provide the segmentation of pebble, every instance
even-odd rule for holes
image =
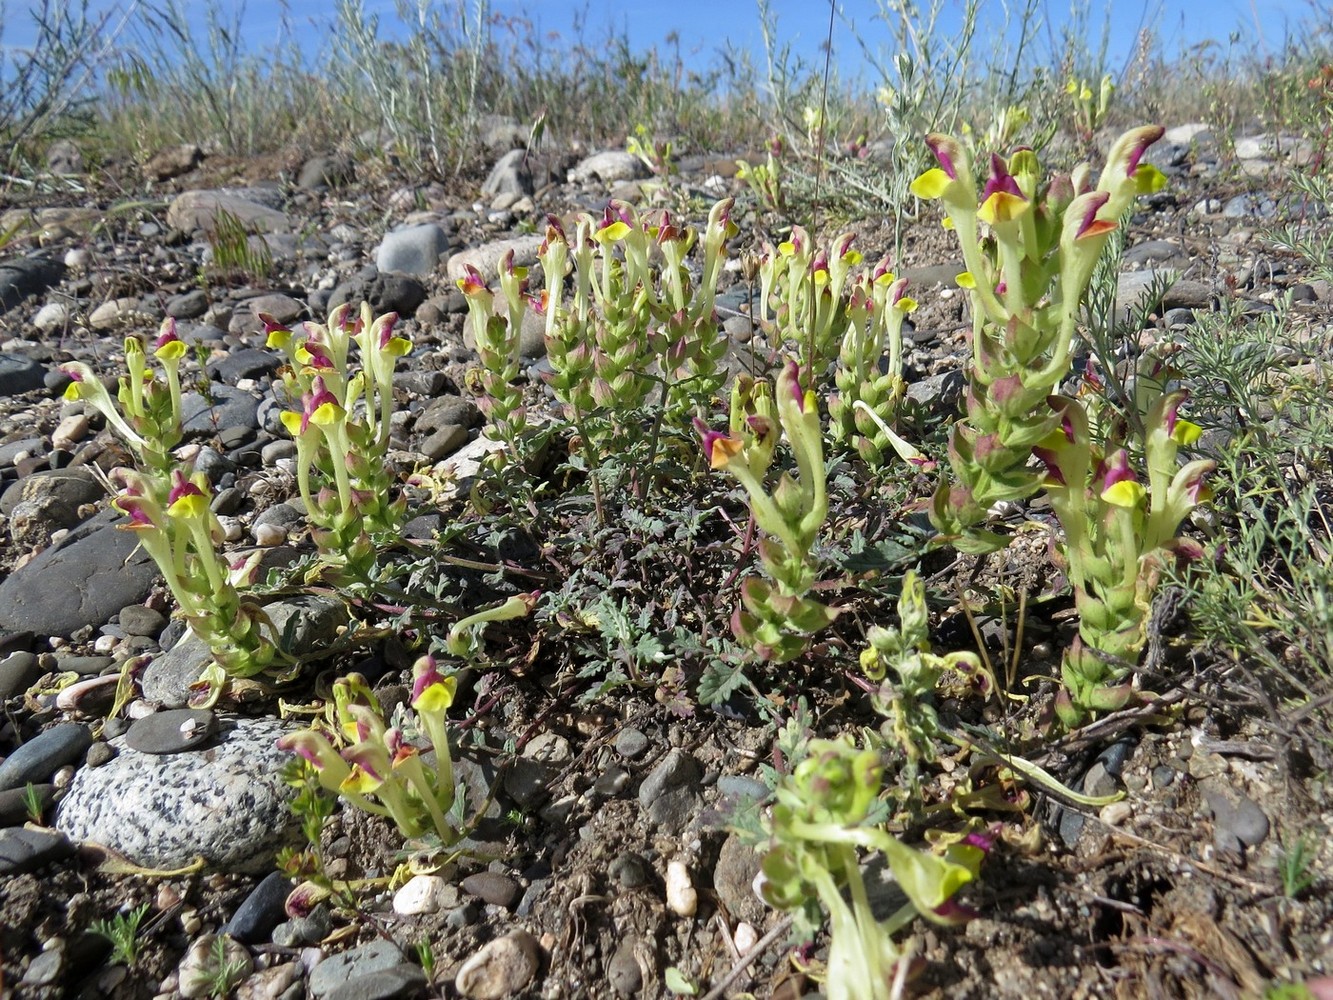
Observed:
[[[217,731],[216,716],[209,710],[172,709],[158,712],[134,722],[124,737],[125,745],[131,749],[146,754],[171,754],[193,749],[207,742]]]
[[[608,982],[617,995],[623,997],[635,997],[639,995],[643,985],[643,972],[636,954],[640,944],[639,939],[633,935],[627,935],[621,941],[608,964],[607,973]]]
[[[51,862],[63,859],[74,854],[75,846],[67,837],[57,831],[16,827],[0,830],[0,877],[19,875],[34,871]]]
[[[620,854],[612,861],[607,870],[608,875],[624,889],[636,889],[648,884],[651,868],[647,861],[640,855],[634,852],[627,851]]]
[[[120,626],[126,634],[133,636],[155,637],[160,634],[168,621],[161,612],[141,604],[131,604],[121,609],[118,618]]]
[[[515,879],[504,874],[487,871],[472,874],[463,879],[460,885],[463,890],[479,898],[486,903],[508,909],[512,909],[521,897],[523,889],[521,884]]]
[[[747,922],[742,921],[737,924],[734,932],[733,939],[737,952],[744,957],[758,943],[760,936],[754,926]]]
[[[42,672],[36,655],[27,651],[17,651],[10,654],[0,661],[0,704],[26,690],[40,678]]]
[[[280,872],[270,872],[251,892],[232,916],[219,931],[244,944],[254,944],[266,941],[285,915],[284,904],[294,884]]]
[[[638,800],[654,827],[668,833],[678,833],[689,822],[699,798],[697,791],[702,775],[698,762],[685,751],[673,748],[640,785]]]
[[[695,916],[698,908],[698,894],[693,885],[688,868],[682,861],[674,860],[668,863],[665,878],[665,891],[667,908],[676,915],[687,918]]]
[[[1261,807],[1248,796],[1223,781],[1208,780],[1202,783],[1202,790],[1209,809],[1213,816],[1217,833],[1234,838],[1247,846],[1256,847],[1266,840],[1270,831],[1270,822]]]
[[[462,996],[474,1000],[502,1000],[522,991],[536,974],[540,963],[540,948],[538,942],[528,931],[518,929],[488,943],[464,962],[455,979],[455,987]]]
[[[392,905],[394,912],[404,917],[437,912],[457,904],[457,890],[450,886],[446,880],[436,875],[418,874],[407,881],[394,895]]]
[[[20,788],[29,783],[40,783],[49,780],[59,768],[82,758],[92,742],[92,734],[86,726],[73,722],[60,724],[45,730],[20,746],[0,764],[0,790]]]
[[[404,1000],[418,996],[422,988],[427,985],[427,977],[421,968],[411,963],[403,963],[391,968],[376,971],[356,977],[330,991],[324,1000]]]
[[[643,732],[631,727],[625,727],[617,734],[614,743],[614,748],[618,754],[627,759],[636,759],[646,752],[650,744],[649,738]]]

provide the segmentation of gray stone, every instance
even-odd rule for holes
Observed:
[[[210,232],[215,229],[218,213],[225,212],[239,220],[246,228],[259,233],[289,232],[293,226],[284,212],[268,204],[276,193],[280,202],[280,193],[249,188],[232,190],[195,190],[183,192],[173,200],[167,211],[167,222],[172,228],[188,232],[199,230]]]
[[[957,409],[966,384],[965,377],[961,371],[953,370],[936,374],[908,384],[905,395],[907,399],[935,414],[939,414]]]
[[[63,948],[56,947],[39,953],[33,958],[19,983],[20,986],[37,987],[53,985],[63,972],[64,960]]]
[[[606,184],[638,179],[648,176],[647,168],[638,157],[625,151],[609,150],[590,155],[568,171],[568,180],[573,183],[582,183],[596,179]]]
[[[531,171],[528,166],[526,149],[513,149],[502,156],[496,163],[483,183],[481,193],[488,196],[507,194],[520,196],[533,194],[535,190]]]
[[[289,324],[302,318],[308,311],[305,303],[288,295],[280,293],[269,293],[246,300],[245,304],[256,318],[261,313],[271,315],[278,323]]]
[[[22,787],[0,790],[0,827],[19,826],[33,819],[31,812],[34,799],[37,808],[43,816],[54,800],[55,796],[55,785],[48,783],[29,783]]]
[[[433,222],[392,231],[387,233],[376,252],[376,267],[383,273],[394,272],[422,276],[433,275],[441,256],[447,251],[449,243],[447,233],[439,226]]]
[[[376,316],[393,311],[405,318],[412,316],[427,296],[426,287],[413,276],[399,273],[384,274],[380,273],[371,278],[356,278],[334,289],[328,304],[330,310],[344,303],[350,302],[356,305],[363,301],[369,302]]]
[[[46,864],[69,857],[75,852],[75,846],[62,834],[51,830],[17,827],[0,830],[0,877],[18,875],[37,870]]]
[[[217,721],[214,713],[208,710],[169,709],[135,720],[125,735],[125,745],[135,751],[147,754],[173,754],[193,749],[211,740],[217,730]]]
[[[110,667],[113,662],[112,657],[105,655],[74,655],[58,655],[56,664],[57,669],[63,672],[71,672],[84,676],[96,675]]]
[[[1188,264],[1188,255],[1178,244],[1165,240],[1149,240],[1125,249],[1122,259],[1123,264],[1145,265],[1154,264],[1172,267],[1182,267]]]
[[[29,783],[39,783],[49,780],[59,768],[80,760],[92,742],[92,736],[87,727],[77,723],[62,723],[40,733],[20,746],[0,764],[0,789],[20,788]]]
[[[717,782],[717,790],[721,796],[734,802],[747,801],[759,802],[769,795],[769,788],[759,779],[744,775],[720,775]]]
[[[1113,794],[1119,789],[1115,777],[1110,774],[1106,766],[1099,761],[1094,763],[1084,776],[1082,789],[1084,794],[1096,797],[1105,797]]]
[[[1277,214],[1277,206],[1275,201],[1269,197],[1247,193],[1235,196],[1228,200],[1221,209],[1221,214],[1228,218],[1245,218],[1250,217],[1271,218]]]
[[[51,500],[63,509],[68,509],[72,514],[79,506],[97,502],[107,494],[105,490],[85,467],[37,472],[23,478],[8,487],[0,497],[0,513],[12,515],[21,501]],[[76,516],[72,523],[77,523]]]
[[[65,268],[61,262],[37,256],[0,260],[0,314],[17,305],[30,295],[40,294],[59,282],[63,276]]]
[[[1233,838],[1250,847],[1257,847],[1266,840],[1270,831],[1270,822],[1260,806],[1242,792],[1231,787],[1224,780],[1208,780],[1202,783],[1202,790],[1210,811],[1213,815],[1216,833],[1228,839]]]
[[[626,727],[617,734],[614,743],[614,748],[618,754],[627,759],[637,759],[648,749],[650,742],[648,737],[640,731],[631,727]]]
[[[81,149],[73,140],[66,138],[56,139],[48,148],[46,156],[47,168],[49,172],[55,175],[67,176],[78,175],[84,172],[84,159]]]
[[[127,747],[124,736],[111,740],[119,755],[103,767],[78,771],[56,813],[55,827],[76,841],[98,843],[147,868],[179,868],[202,856],[207,864],[221,871],[262,872],[272,868],[274,852],[295,833],[295,819],[289,807],[295,792],[279,775],[291,756],[275,747],[277,738],[292,729],[271,719],[238,719],[222,723],[216,742],[204,749],[168,755],[144,754]]]
[[[207,311],[209,303],[207,294],[201,289],[194,289],[190,291],[170,297],[165,304],[165,311],[168,316],[178,319],[194,319],[204,315]]]
[[[445,395],[432,400],[418,416],[415,423],[415,428],[418,433],[429,434],[452,425],[468,428],[474,427],[481,423],[481,412],[472,400],[456,395]]]
[[[155,637],[160,634],[168,621],[161,612],[141,604],[130,604],[120,610],[119,623],[122,630],[129,635]]]
[[[636,889],[648,884],[651,876],[651,865],[640,855],[631,851],[626,851],[617,856],[607,867],[607,875],[624,889]]]
[[[511,249],[514,254],[513,263],[515,267],[529,267],[537,262],[537,253],[544,239],[540,236],[523,236],[494,241],[453,254],[449,259],[446,269],[447,278],[452,282],[466,276],[466,265],[472,265],[489,284],[496,284],[499,263]]]
[[[639,802],[645,807],[666,792],[692,784],[697,784],[702,776],[699,764],[689,753],[680,749],[673,749],[666,756],[653,770],[643,782],[639,791]]]
[[[145,599],[157,574],[157,568],[149,556],[139,548],[132,532],[118,531],[114,525],[126,523],[115,511],[107,510],[86,521],[0,583],[0,628],[27,630],[44,636],[68,636],[86,626],[101,626],[122,606]]]
[[[337,988],[361,976],[398,967],[406,962],[403,955],[391,942],[381,939],[376,939],[367,943],[328,957],[319,963],[310,974],[308,986],[311,995],[316,998],[325,998]]]
[[[521,897],[523,889],[520,883],[512,877],[499,873],[483,871],[465,877],[460,884],[463,890],[479,898],[486,903],[511,910]]]
[[[608,982],[617,996],[624,997],[634,997],[640,995],[643,985],[643,972],[635,955],[642,942],[636,937],[630,934],[620,942],[608,965],[607,974]]]
[[[317,595],[301,595],[264,607],[273,628],[264,630],[271,640],[280,645],[289,640],[289,649],[298,656],[317,653],[334,641],[340,627],[347,623],[347,610],[342,602]],[[189,704],[190,687],[212,661],[212,655],[205,643],[191,632],[186,632],[183,638],[149,663],[139,680],[144,698],[171,708],[183,707]]]
[[[0,467],[9,467],[14,465],[15,458],[24,452],[29,455],[40,454],[44,449],[42,438],[30,437],[25,437],[0,445]]]
[[[549,794],[550,769],[541,762],[525,758],[521,758],[514,761],[512,765],[505,773],[503,780],[504,792],[521,808],[529,810],[540,804]]]
[[[17,651],[10,654],[0,661],[0,704],[25,691],[36,682],[43,672],[39,666],[36,655],[27,651]]]
[[[229,385],[245,378],[253,379],[275,374],[283,362],[283,358],[274,352],[258,348],[244,348],[230,352],[224,357],[208,363],[207,370],[210,377],[223,383]]]
[[[294,884],[278,871],[268,874],[250,894],[227,922],[222,927],[220,932],[244,944],[254,944],[267,941],[273,930],[283,919],[285,912],[285,902]]]
[[[92,329],[100,331],[112,331],[131,325],[149,325],[156,324],[160,317],[155,307],[147,305],[140,299],[132,296],[113,299],[103,302],[89,314],[88,324]]]
[[[0,396],[12,396],[44,388],[46,371],[45,366],[25,356],[6,353],[0,353]]]
[[[420,440],[415,448],[430,461],[435,462],[459,450],[469,440],[469,431],[458,425],[445,425]]]
[[[258,428],[258,399],[254,395],[226,385],[210,386],[210,399],[198,393],[186,393],[181,400],[183,428],[187,436],[200,434],[211,435],[222,429],[244,428],[254,430]]]
[[[357,976],[327,993],[326,1000],[399,1000],[418,996],[428,982],[425,973],[419,966],[407,962],[393,967]]]

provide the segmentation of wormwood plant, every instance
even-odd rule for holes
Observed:
[[[140,946],[139,933],[141,924],[150,910],[150,904],[144,903],[131,909],[118,912],[110,919],[100,918],[91,922],[88,928],[90,932],[106,939],[112,946],[112,962],[132,966],[138,958]]]

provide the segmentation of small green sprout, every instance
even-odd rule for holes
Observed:
[[[119,912],[109,919],[103,918],[93,921],[89,928],[91,932],[106,939],[112,946],[112,962],[132,966],[137,959],[140,947],[139,934],[140,927],[150,908],[149,903],[144,903],[126,912]]]

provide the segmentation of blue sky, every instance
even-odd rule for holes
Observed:
[[[575,24],[582,19],[588,39],[603,38],[608,30],[626,33],[635,48],[659,45],[670,32],[678,32],[682,52],[693,67],[706,66],[729,41],[735,51],[749,52],[762,65],[762,42],[755,0],[491,0],[490,10],[499,17],[527,16],[544,32],[556,31],[569,40]],[[1246,48],[1256,42],[1275,52],[1302,22],[1330,14],[1330,0],[1103,0],[1091,3],[1088,24],[1096,40],[1110,11],[1110,67],[1120,68],[1141,26],[1153,27],[1167,56],[1209,38],[1225,43],[1230,32],[1238,32]],[[333,0],[248,0],[242,25],[247,44],[261,52],[276,39],[283,17],[306,39],[323,39],[335,21]],[[840,13],[834,24],[834,43],[840,69],[847,78],[855,78],[863,65],[849,20],[872,49],[887,45],[890,35],[873,17],[882,0],[837,0]],[[829,25],[826,0],[770,0],[782,41],[809,62],[816,62]],[[31,45],[34,36],[27,12],[36,0],[0,0],[0,41],[6,48]],[[242,5],[221,0],[177,0],[200,26],[209,8],[229,13]],[[1043,16],[1055,35],[1068,20],[1070,0],[1043,0]],[[385,30],[391,32],[397,19],[394,0],[365,0],[366,10],[379,14]],[[982,0],[982,17],[992,34],[1002,22],[1006,0]],[[956,30],[961,0],[946,0],[945,33]],[[136,0],[90,0],[90,11],[131,7]],[[450,9],[457,0],[435,0],[439,8]],[[1007,0],[1008,7],[1021,8],[1023,0]],[[919,6],[929,7],[929,0],[917,0]]]

